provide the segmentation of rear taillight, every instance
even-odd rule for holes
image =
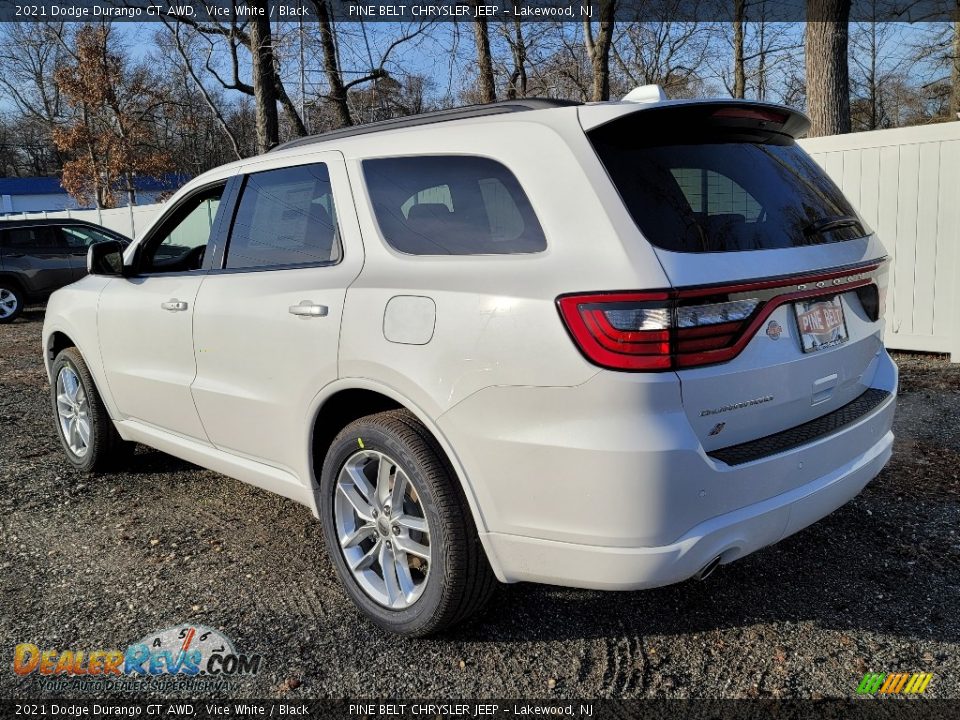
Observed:
[[[675,293],[612,293],[608,294],[564,296],[558,300],[560,311],[568,329],[582,351],[590,361],[607,368],[626,370],[665,370],[703,364],[703,352],[731,348],[760,303],[756,298],[721,302],[689,302]]]
[[[562,295],[557,301],[562,319],[580,350],[589,361],[602,367],[619,370],[652,371],[688,368],[728,361],[738,355],[776,308],[783,304],[807,298],[857,292],[868,317],[874,321],[883,315],[885,282],[885,260],[821,273],[758,280],[723,286],[707,286],[648,292],[619,292]]]

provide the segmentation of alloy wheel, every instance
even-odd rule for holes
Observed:
[[[0,288],[0,319],[9,317],[17,311],[18,307],[18,298],[13,292],[6,288]]]
[[[432,545],[429,526],[419,493],[411,479],[395,460],[380,451],[362,450],[350,456],[340,470],[336,483],[334,510],[336,530],[342,554],[353,578],[366,594],[379,604],[394,610],[402,610],[414,604],[423,593],[430,573]]]
[[[58,417],[61,432],[70,450],[76,457],[81,458],[85,456],[89,448],[91,437],[91,421],[87,396],[74,369],[65,365],[58,373],[56,384],[56,397]]]

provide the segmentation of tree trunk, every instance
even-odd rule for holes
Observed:
[[[279,128],[272,40],[267,0],[249,0],[247,4],[256,13],[251,20],[250,31],[250,40],[252,59],[252,73],[255,103],[255,112],[258,152],[264,153],[279,143]]]
[[[848,53],[850,0],[807,0],[807,21],[805,37],[805,50],[807,97],[807,109],[811,120],[810,137],[848,133],[851,128]]]
[[[877,74],[878,70],[877,64],[878,58],[877,27],[875,19],[870,24],[870,67],[868,76],[869,88],[869,130],[873,130],[877,129],[879,124],[878,103],[878,78]]]
[[[337,111],[339,121],[342,128],[354,125],[348,102],[347,93],[340,70],[337,55],[333,28],[326,0],[315,0],[314,5],[317,11],[317,15],[324,68],[330,90],[329,96]]]
[[[615,20],[616,0],[599,0],[599,29],[595,38],[593,35],[591,22],[588,18],[584,23],[585,42],[591,63],[593,79],[592,96],[591,101],[605,101],[610,99],[609,59]]]
[[[733,39],[734,61],[734,74],[733,97],[741,99],[745,98],[746,84],[745,54],[744,41],[746,13],[745,8],[745,0],[734,0]]]
[[[960,0],[958,0],[955,16],[952,47],[951,82],[952,82],[951,89],[950,104],[951,118],[955,120],[960,120]]]
[[[496,94],[490,44],[486,18],[475,17],[473,21],[477,52],[478,72],[478,92],[481,103],[491,103],[496,101]]]
[[[507,93],[508,99],[515,99],[519,97],[526,97],[528,81],[526,67],[527,56],[526,51],[526,42],[524,37],[520,17],[515,17],[514,22],[514,40],[512,44],[512,51],[514,62],[514,68],[508,86]],[[515,10],[519,7],[519,0],[513,0],[513,6]]]

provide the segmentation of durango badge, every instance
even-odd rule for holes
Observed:
[[[767,326],[766,331],[766,335],[773,340],[778,340],[783,332],[783,327],[775,320],[771,320]]]

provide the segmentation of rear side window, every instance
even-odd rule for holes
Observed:
[[[328,168],[323,162],[250,174],[246,179],[230,235],[225,268],[239,269],[331,263],[340,260],[340,245]]]
[[[686,252],[722,252],[785,248],[841,241],[861,237],[869,232],[842,193],[808,155],[787,136],[774,133],[747,133],[721,128],[672,122],[669,126],[632,115],[589,132],[589,138],[638,227],[653,245],[667,250]]]
[[[535,253],[547,248],[544,234],[526,195],[515,177],[505,166],[491,159],[473,156],[424,156],[367,160],[363,162],[364,176],[381,232],[391,247],[403,253],[417,255],[463,255]]]
[[[11,229],[6,231],[6,246],[10,248],[51,250],[58,248],[62,249],[62,245],[57,237],[54,229],[48,226],[36,226]]]

